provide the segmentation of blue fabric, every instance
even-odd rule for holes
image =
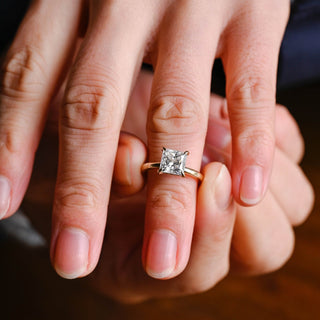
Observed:
[[[320,0],[295,0],[293,4],[290,18],[281,49],[279,59],[278,82],[278,89],[301,85],[311,82],[320,81]],[[0,53],[4,51],[12,39],[23,15],[28,6],[30,0],[0,0]],[[213,87],[222,92],[224,89],[224,75],[222,66],[219,61],[215,64],[213,82]]]
[[[285,33],[280,52],[279,60],[278,81],[278,88],[283,88],[301,85],[310,82],[315,82],[320,80],[320,0],[308,0],[300,1],[296,0],[292,8],[291,16]]]
[[[311,83],[320,81],[320,0],[295,0],[292,6],[290,17],[286,30],[280,51],[277,84],[278,91],[292,87],[302,86]],[[222,95],[225,95],[225,78],[222,63],[218,58],[215,63],[213,73],[212,90]]]

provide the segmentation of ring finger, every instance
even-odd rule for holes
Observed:
[[[153,63],[155,70],[147,128],[149,155],[149,161],[160,161],[162,147],[180,151],[190,151],[187,161],[187,166],[197,170],[200,168],[207,123],[210,91],[211,70],[221,27],[219,15],[212,17],[213,7],[197,6],[193,1],[186,1],[181,7],[180,2],[175,2],[163,19],[157,45],[158,50],[156,59]],[[165,175],[159,176],[155,171],[150,171],[148,178],[148,193],[146,213],[143,258],[144,265],[149,275],[156,278],[171,278],[182,272],[188,261],[192,237],[196,204],[196,194],[197,184],[194,179]]]

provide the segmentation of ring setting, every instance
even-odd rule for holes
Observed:
[[[152,162],[144,163],[141,168],[142,172],[147,170],[157,168],[159,174],[168,174],[175,175],[183,177],[187,174],[202,181],[204,176],[199,172],[185,166],[187,157],[190,153],[187,151],[183,152],[163,147],[162,151],[162,155],[160,163],[158,162]]]

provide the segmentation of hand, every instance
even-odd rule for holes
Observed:
[[[143,179],[138,170],[146,156],[146,147],[134,136],[145,139],[143,128],[145,124],[152,79],[152,75],[142,72],[131,97],[123,128],[136,135],[122,133],[116,159],[112,197],[109,210],[109,225],[103,246],[102,255],[97,269],[93,275],[87,279],[89,285],[107,295],[122,301],[135,302],[150,298],[174,296],[200,292],[212,287],[227,274],[229,266],[232,272],[246,274],[258,274],[272,271],[280,267],[290,256],[293,246],[293,232],[291,226],[300,224],[310,211],[313,203],[313,193],[310,185],[297,164],[303,155],[303,142],[296,123],[284,107],[277,107],[276,120],[276,136],[277,148],[274,167],[275,171],[271,178],[271,186],[266,197],[259,205],[252,208],[244,207],[230,202],[231,184],[230,178],[223,165],[218,163],[211,163],[204,168],[205,178],[199,189],[197,211],[190,260],[184,272],[178,277],[165,281],[158,281],[147,276],[141,262],[144,216],[146,201],[145,191],[138,192],[143,186]],[[53,120],[39,150],[36,160],[36,168],[23,207],[40,231],[49,238],[50,230],[49,219],[53,197],[53,188],[56,172],[57,134],[56,124]],[[205,148],[206,160],[219,160],[230,163],[230,134],[224,99],[212,95],[210,102],[210,112],[209,129]],[[121,161],[129,151],[131,162]],[[50,117],[55,118],[54,109]]]
[[[159,161],[162,146],[190,152],[187,165],[195,169],[200,168],[208,118],[211,69],[215,57],[222,57],[227,77],[227,96],[233,141],[232,181],[234,197],[239,204],[250,205],[258,203],[266,192],[273,158],[274,140],[273,128],[275,87],[278,53],[289,12],[289,0],[255,0],[182,1],[166,0],[141,1],[66,0],[46,1],[34,0],[9,50],[4,64],[0,98],[1,103],[0,130],[1,149],[0,156],[0,211],[2,216],[8,216],[18,209],[28,184],[35,153],[45,125],[49,102],[64,76],[76,52],[76,43],[79,37],[84,38],[71,69],[59,117],[60,121],[59,162],[54,204],[51,250],[52,260],[58,272],[68,278],[86,276],[96,267],[103,239],[112,174],[121,124],[124,117],[129,96],[142,61],[151,63],[155,70],[147,126],[149,161]],[[192,179],[182,179],[168,175],[160,177],[154,171],[148,173],[148,193],[146,211],[143,257],[153,259],[162,254],[150,246],[150,238],[160,230],[170,230],[168,237],[175,235],[177,254],[170,274],[160,273],[165,278],[175,277],[183,271],[188,262],[195,216],[197,183]],[[63,261],[76,250],[79,254],[67,271],[63,269]],[[150,265],[149,274],[155,276]]]

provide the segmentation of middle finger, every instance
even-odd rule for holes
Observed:
[[[211,69],[221,27],[220,18],[210,3],[211,9],[204,5],[200,6],[193,1],[180,2],[176,1],[167,13],[160,28],[157,56],[153,86],[151,96],[151,104],[148,116],[147,130],[150,161],[160,161],[162,147],[182,151],[189,151],[190,155],[187,160],[186,166],[198,170],[200,167],[206,131],[210,91]],[[150,171],[148,178],[148,196],[146,213],[143,258],[144,265],[149,275],[155,278],[172,278],[182,272],[188,262],[194,222],[197,184],[194,179],[165,175],[160,176],[154,171]]]
[[[151,4],[140,1],[134,5],[121,1],[112,2],[100,1],[91,1],[89,27],[71,72],[67,86],[63,105],[60,111],[60,145],[59,166],[53,213],[53,223],[51,253],[54,266],[59,274],[67,278],[74,278],[86,275],[92,271],[97,263],[103,238],[110,187],[120,128],[133,79],[141,63],[145,44],[149,33],[148,26],[152,26]],[[127,23],[119,24],[120,19],[124,19]]]

